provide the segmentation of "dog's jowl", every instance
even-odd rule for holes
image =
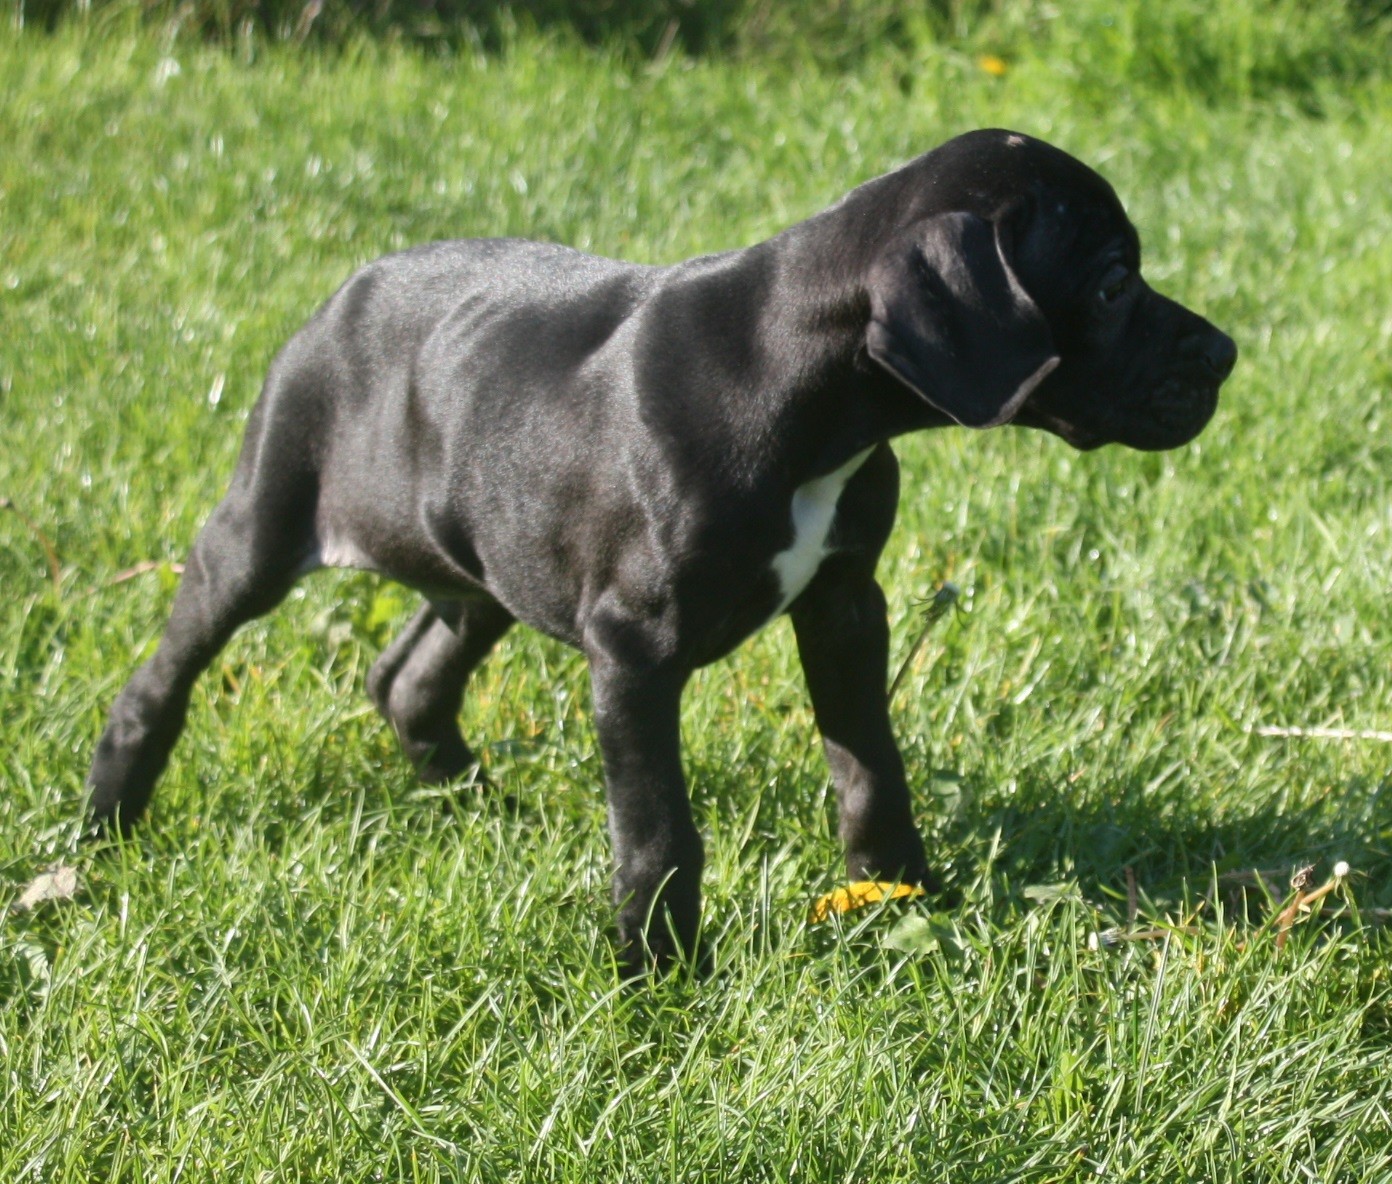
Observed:
[[[161,645],[117,698],[88,778],[95,822],[129,828],[142,813],[182,726],[192,684],[240,624],[276,606],[299,577],[323,565],[368,568],[420,590],[426,603],[370,671],[367,688],[425,781],[450,781],[475,765],[455,722],[469,674],[515,620],[579,647],[587,657],[607,787],[622,954],[632,970],[695,946],[703,847],[689,807],[679,745],[679,698],[693,670],[724,655],[782,610],[789,612],[839,801],[848,875],[933,883],[886,707],[887,609],[873,572],[895,516],[899,475],[889,441],[914,429],[1011,424],[1043,429],[1084,450],[1111,442],[1152,450],[1185,444],[1208,422],[1237,352],[1229,337],[1143,282],[1138,238],[1109,184],[1064,152],[1019,134],[984,130],[955,139],[764,243],[663,268],[622,263],[519,239],[440,242],[378,260],[353,275],[274,360],[227,493],[193,546]]]

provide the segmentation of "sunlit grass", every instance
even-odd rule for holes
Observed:
[[[53,860],[77,861],[79,899],[7,918],[0,929],[1,1180],[1125,1180],[1382,1180],[1390,1171],[1386,909],[1392,906],[1392,812],[1385,745],[1257,737],[1260,724],[1392,728],[1392,504],[1390,87],[1382,75],[1255,94],[1125,69],[1064,26],[1037,52],[1002,35],[1003,75],[953,47],[873,51],[847,73],[674,56],[656,67],[529,36],[500,56],[439,58],[362,44],[330,54],[212,48],[125,33],[0,34],[0,494],[23,513],[0,509],[0,883],[18,889]],[[413,600],[364,576],[321,576],[235,640],[196,691],[188,727],[138,842],[100,856],[71,852],[84,774],[106,706],[161,629],[185,546],[220,494],[267,361],[357,262],[438,236],[523,234],[656,262],[758,240],[957,131],[1007,125],[1051,139],[1103,169],[1140,225],[1150,279],[1232,331],[1244,353],[1215,422],[1199,442],[1175,454],[1077,453],[1026,432],[942,433],[904,441],[901,522],[883,566],[899,662],[919,629],[916,606],[949,578],[964,594],[911,663],[894,708],[920,811],[958,907],[902,902],[809,927],[808,905],[839,882],[831,796],[786,623],[695,679],[685,709],[687,764],[710,855],[706,908],[716,972],[624,995],[614,988],[603,803],[582,660],[518,629],[480,674],[463,720],[518,812],[487,806],[450,815],[415,786],[361,687],[365,668]],[[1358,915],[1301,924],[1278,951],[1268,905],[1242,907],[1221,876],[1344,858]],[[1141,920],[1171,936],[1092,949],[1089,934],[1128,921],[1128,868]]]

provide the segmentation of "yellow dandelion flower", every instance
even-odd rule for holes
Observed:
[[[875,903],[887,900],[926,895],[923,888],[913,885],[884,881],[857,881],[828,893],[815,902],[809,914],[809,920],[814,923],[825,920],[831,913],[843,913]]]

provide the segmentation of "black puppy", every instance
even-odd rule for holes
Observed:
[[[299,577],[322,566],[372,569],[421,590],[428,602],[372,669],[367,687],[425,781],[447,782],[475,764],[455,723],[468,675],[515,619],[580,648],[587,656],[606,778],[623,958],[631,970],[694,946],[703,850],[691,813],[681,764],[678,703],[688,676],[788,610],[837,790],[848,875],[932,883],[886,707],[886,604],[873,572],[895,516],[899,474],[888,440],[919,428],[1016,424],[1046,429],[1082,450],[1110,442],[1154,450],[1185,444],[1208,422],[1237,352],[1228,336],[1143,283],[1137,236],[1109,184],[1067,154],[1023,135],[990,129],[965,135],[852,192],[828,210],[759,245],[666,267],[635,266],[517,239],[444,242],[389,256],[358,271],[277,356],[252,416],[230,490],[194,544],[161,646],[117,698],[88,778],[95,821],[127,828],[141,815],[183,724],[192,684],[240,624],[276,606]]]

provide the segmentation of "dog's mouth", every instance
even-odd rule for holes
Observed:
[[[1196,437],[1208,423],[1216,410],[1220,382],[1198,384],[1180,379],[1169,379],[1143,405],[1132,430],[1121,437],[1122,442],[1141,450],[1163,450],[1182,446]]]
[[[1077,450],[1086,452],[1096,449],[1111,441],[1109,437],[1100,432],[1082,428],[1076,425],[1052,416],[1043,416],[1046,422],[1042,425]]]
[[[1049,431],[1079,451],[1091,451],[1111,442],[1140,450],[1159,451],[1179,447],[1189,442],[1203,430],[1216,410],[1220,383],[1198,384],[1177,377],[1164,383],[1148,398],[1136,405],[1112,409],[1110,414],[1089,423],[1080,423],[1040,407],[1027,404],[1014,419],[1017,424]]]

